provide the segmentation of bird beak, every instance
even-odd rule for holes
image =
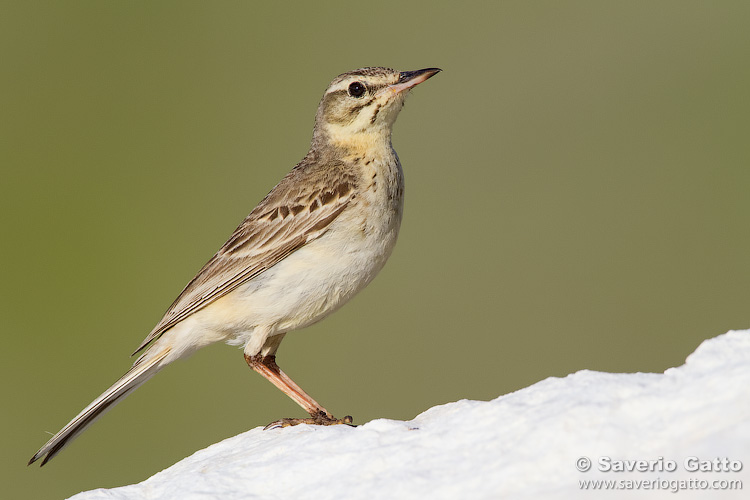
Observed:
[[[395,94],[397,94],[407,90],[423,82],[442,70],[439,68],[428,68],[420,70],[401,72],[400,74],[399,81],[395,84],[386,87],[386,89],[391,91]]]

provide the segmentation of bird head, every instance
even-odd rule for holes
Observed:
[[[370,67],[356,70],[342,74],[335,78],[328,87],[318,107],[313,137],[313,146],[326,144],[338,147],[351,148],[366,147],[377,142],[390,141],[392,127],[410,89],[441,71],[437,68],[429,68],[413,71],[398,72],[392,69],[379,67]]]

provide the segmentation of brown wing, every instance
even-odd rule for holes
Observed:
[[[354,196],[354,179],[339,168],[333,167],[323,170],[297,167],[284,178],[246,218],[222,247],[203,267],[184,289],[159,322],[134,353],[136,354],[168,329],[197,311],[268,269],[308,242],[323,235],[333,220],[344,211]]]

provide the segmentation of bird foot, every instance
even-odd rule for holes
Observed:
[[[284,418],[270,423],[264,427],[264,430],[292,426],[301,424],[318,425],[339,425],[343,424],[356,427],[353,423],[353,418],[350,416],[346,416],[340,420],[321,411],[313,415],[309,418]]]

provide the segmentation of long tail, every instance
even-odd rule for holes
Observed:
[[[167,347],[153,355],[149,354],[141,357],[129,371],[83,410],[45,444],[29,461],[29,465],[43,457],[41,464],[43,466],[84,430],[113,406],[157,373],[164,364],[161,363],[171,350]]]

